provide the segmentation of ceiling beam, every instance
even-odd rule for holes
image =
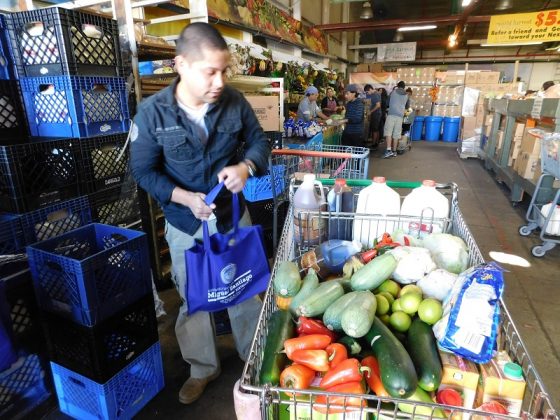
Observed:
[[[327,32],[354,31],[368,31],[382,29],[394,29],[403,26],[435,24],[453,24],[460,21],[464,18],[461,14],[455,15],[417,19],[393,19],[377,20],[363,21],[344,23],[335,23],[319,25],[315,25],[314,28]],[[465,21],[468,23],[489,22],[491,17],[492,16],[468,16]]]

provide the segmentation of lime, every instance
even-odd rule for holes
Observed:
[[[396,281],[389,279],[385,281],[377,288],[378,292],[389,292],[392,296],[396,298],[398,295],[400,290],[400,286]]]
[[[394,312],[402,311],[402,309],[400,303],[400,299],[395,299],[391,306],[391,311]]]
[[[391,293],[387,292],[380,292],[377,294],[384,296],[386,298],[390,305],[392,305],[395,299]]]
[[[378,317],[385,325],[389,326],[390,324],[390,315],[386,314],[385,314]]]
[[[418,286],[414,284],[408,284],[402,288],[399,294],[399,297],[401,297],[406,294],[409,293],[413,292],[418,294],[422,297],[423,293],[422,289]]]
[[[405,312],[410,315],[415,314],[418,310],[419,306],[422,301],[422,295],[412,292],[410,292],[403,295],[399,298],[401,310]]]
[[[378,316],[386,314],[389,310],[390,309],[390,305],[386,297],[382,295],[379,294],[375,296],[377,301],[376,315]]]
[[[421,302],[418,308],[418,315],[421,320],[430,325],[434,324],[442,318],[443,312],[442,304],[437,300],[432,298],[428,298]]]
[[[409,328],[411,324],[411,318],[406,312],[398,311],[391,314],[389,322],[391,327],[396,331],[402,332],[406,332]]]

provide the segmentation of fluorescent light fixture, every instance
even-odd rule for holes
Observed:
[[[364,19],[365,20],[373,18],[373,12],[372,7],[370,2],[367,1],[363,3],[362,7],[362,11],[360,15],[360,19]]]
[[[540,45],[544,42],[540,41],[542,42],[537,42],[517,43],[513,43],[507,44],[509,43],[497,44],[493,44],[481,43],[480,46],[483,47],[499,47],[518,46],[538,45]]]
[[[472,2],[472,0],[462,0],[462,7],[466,7],[469,6]]]
[[[407,26],[398,28],[397,31],[403,32],[407,31],[411,31],[428,30],[435,29],[438,27],[435,25],[424,25],[422,26]]]

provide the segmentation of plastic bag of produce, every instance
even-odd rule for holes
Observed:
[[[397,265],[392,274],[392,278],[402,284],[406,284],[415,283],[424,277],[428,273],[437,268],[432,258],[429,250],[420,247],[402,246],[393,249],[391,253],[397,261]]]
[[[434,334],[440,346],[477,363],[486,363],[491,360],[496,346],[496,338],[499,326],[500,314],[499,302],[503,292],[504,283],[502,274],[504,270],[497,264],[495,262],[474,267],[460,274],[450,293],[444,302],[444,311],[442,319],[435,324],[433,328]]]
[[[424,297],[430,298],[434,298],[440,301],[444,301],[452,289],[458,276],[443,269],[437,269],[430,272],[417,282],[417,284],[422,290]]]
[[[468,263],[468,248],[464,241],[459,237],[450,234],[442,233],[434,233],[425,237],[422,246],[429,249],[438,267],[453,273],[458,274],[467,269]]]

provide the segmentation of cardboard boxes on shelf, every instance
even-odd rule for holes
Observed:
[[[278,131],[280,126],[279,99],[277,96],[245,96],[253,109],[264,131]]]

